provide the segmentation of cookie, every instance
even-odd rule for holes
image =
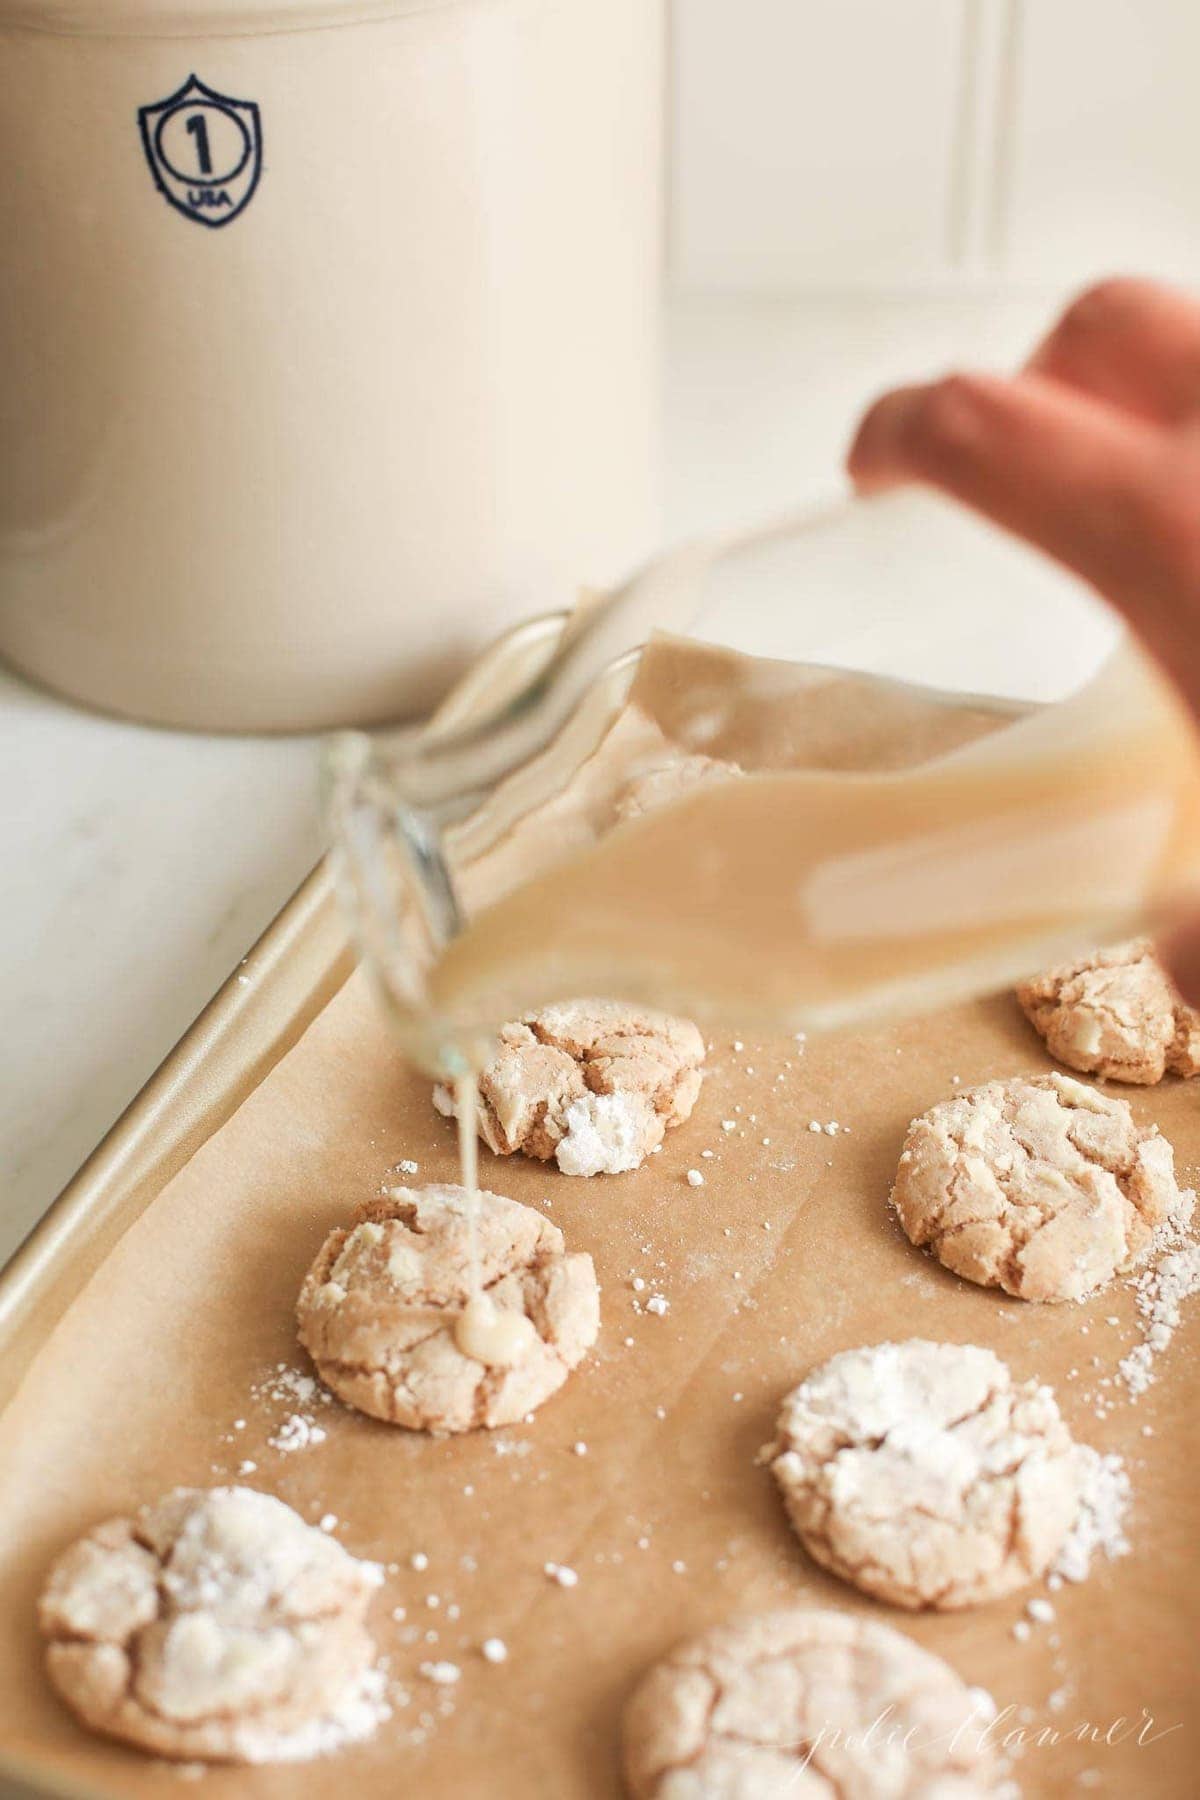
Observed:
[[[990,1082],[937,1105],[909,1126],[892,1194],[892,1203],[911,1242],[930,1249],[946,1267],[962,1277],[1033,1302],[1081,1300],[1136,1263],[1150,1248],[1154,1230],[1167,1219],[1181,1217],[1189,1204],[1175,1181],[1172,1146],[1155,1128],[1137,1125],[1126,1102],[1058,1073]]]
[[[736,764],[697,753],[681,756],[641,771],[632,778],[615,799],[615,812],[618,820],[625,821],[636,819],[670,804],[695,788],[741,776],[745,772]]]
[[[519,1152],[541,1161],[555,1161],[562,1173],[585,1176],[634,1170],[662,1142],[666,1131],[688,1119],[701,1089],[705,1042],[691,1021],[606,1001],[586,1000],[553,1005],[502,1028],[496,1052],[478,1080],[478,1136],[498,1156]],[[447,1117],[455,1116],[454,1095],[443,1085],[434,1094],[435,1105]]]
[[[1200,1014],[1183,1002],[1147,940],[1135,940],[1060,966],[1016,988],[1020,1005],[1056,1060],[1078,1071],[1136,1085],[1156,1084],[1168,1072],[1189,1078],[1200,1072]]]
[[[914,1339],[843,1351],[821,1366],[784,1399],[773,1442],[762,1453],[778,1484],[794,1529],[815,1561],[868,1594],[905,1609],[959,1609],[997,1598],[1029,1583],[1050,1566],[1076,1521],[1085,1462],[1060,1416],[1053,1393],[1033,1382],[1015,1384],[1006,1365],[986,1349]]]
[[[599,1296],[592,1260],[586,1253],[566,1253],[562,1233],[534,1209],[485,1191],[478,1195],[477,1249],[481,1287],[500,1314],[512,1312],[531,1321],[517,1362],[496,1368],[462,1352],[455,1330],[471,1293],[471,1245],[467,1191],[457,1186],[431,1186],[416,1190],[402,1189],[359,1207],[353,1229],[332,1231],[305,1278],[297,1306],[299,1336],[325,1384],[347,1404],[386,1422],[440,1434],[513,1424],[558,1390],[595,1341],[599,1326]]]
[[[165,1757],[254,1762],[312,1754],[333,1739],[365,1735],[374,1720],[356,1696],[373,1661],[373,1643],[363,1623],[371,1594],[382,1578],[377,1565],[360,1562],[277,1499],[251,1489],[178,1490],[131,1518],[116,1518],[98,1526],[64,1552],[53,1565],[38,1606],[49,1677],[72,1711],[91,1729]]]
[[[969,1688],[948,1665],[882,1622],[826,1611],[796,1608],[730,1621],[677,1648],[648,1672],[626,1706],[623,1724],[623,1760],[629,1793],[637,1800],[811,1800],[835,1795],[844,1800],[938,1796],[940,1800],[971,1800],[1007,1792],[1005,1774],[985,1734],[996,1709],[987,1695]]]

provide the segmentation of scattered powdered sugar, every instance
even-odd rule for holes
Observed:
[[[332,1395],[314,1376],[281,1362],[267,1377],[252,1388],[253,1398],[270,1403],[281,1403],[287,1408],[268,1440],[270,1447],[286,1454],[309,1449],[325,1441],[328,1433],[313,1418],[313,1409],[332,1405]]]
[[[1136,1400],[1155,1380],[1153,1365],[1156,1356],[1168,1347],[1181,1321],[1181,1304],[1200,1291],[1200,1240],[1187,1238],[1177,1247],[1168,1249],[1156,1264],[1135,1278],[1133,1285],[1144,1341],[1123,1358],[1116,1372]]]
[[[280,1362],[271,1374],[253,1388],[252,1393],[257,1398],[289,1403],[293,1408],[306,1408],[316,1404],[330,1404],[331,1396],[316,1378],[302,1370]]]
[[[300,1762],[335,1754],[351,1744],[364,1742],[372,1736],[379,1725],[391,1717],[392,1710],[386,1696],[386,1677],[380,1668],[372,1668],[365,1671],[331,1715],[310,1722],[286,1734],[265,1733],[259,1728],[248,1728],[241,1736],[238,1752],[251,1762]]]
[[[1131,1484],[1122,1458],[1114,1453],[1102,1454],[1090,1446],[1078,1446],[1082,1467],[1082,1485],[1079,1509],[1073,1526],[1053,1566],[1052,1574],[1075,1583],[1083,1581],[1089,1573],[1092,1559],[1098,1552],[1112,1561],[1129,1553],[1130,1545],[1125,1533],[1124,1522],[1131,1499]]]
[[[457,1684],[461,1676],[461,1668],[451,1661],[422,1662],[419,1670],[420,1674],[435,1685],[442,1686],[451,1686]]]
[[[267,1440],[270,1446],[286,1454],[313,1447],[327,1439],[326,1431],[301,1414],[294,1413],[286,1416],[277,1429]]]

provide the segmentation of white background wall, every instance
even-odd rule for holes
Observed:
[[[685,291],[792,293],[1068,286],[1118,267],[1200,280],[1200,0],[674,0],[671,262],[676,285]]]

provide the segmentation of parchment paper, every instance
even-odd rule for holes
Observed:
[[[354,977],[276,1069],[133,1226],[49,1340],[0,1426],[0,1742],[45,1772],[121,1796],[179,1795],[180,1771],[85,1735],[43,1679],[33,1608],[48,1560],[83,1528],[176,1486],[239,1478],[279,1495],[312,1521],[331,1511],[348,1549],[396,1565],[373,1613],[379,1646],[410,1698],[370,1744],[309,1765],[204,1772],[197,1791],[224,1796],[536,1796],[554,1800],[617,1795],[619,1709],[636,1678],[671,1643],[736,1611],[804,1601],[874,1614],[905,1630],[1016,1711],[1006,1724],[1065,1740],[1028,1749],[1017,1770],[1027,1796],[1082,1792],[1179,1800],[1197,1791],[1196,1634],[1200,1611],[1196,1319],[1186,1321],[1139,1403],[1104,1385],[1138,1335],[1132,1297],[1122,1284],[1081,1307],[1033,1307],[960,1283],[906,1244],[885,1203],[907,1120],[961,1084],[1049,1065],[1012,999],[1002,996],[854,1039],[747,1041],[735,1051],[736,1024],[715,1037],[696,1114],[639,1173],[584,1181],[481,1150],[481,1181],[550,1213],[574,1246],[592,1251],[603,1288],[601,1340],[593,1356],[525,1427],[436,1442],[331,1407],[304,1408],[328,1433],[323,1443],[287,1454],[267,1444],[291,1405],[260,1392],[276,1364],[306,1370],[291,1323],[295,1292],[325,1233],[406,1157],[420,1163],[418,1181],[457,1179],[451,1127],[431,1108],[427,1081],[405,1068],[361,975]],[[866,1601],[810,1564],[788,1531],[770,1476],[753,1464],[785,1391],[818,1361],[843,1347],[917,1334],[991,1346],[1017,1373],[1052,1381],[1075,1435],[1126,1457],[1133,1479],[1132,1554],[1053,1596],[1057,1618],[1020,1643],[1011,1635],[1027,1595],[958,1615],[903,1615]],[[745,759],[862,763],[861,745],[894,762],[987,727],[986,713],[886,706],[851,685],[777,699],[769,743],[756,708],[720,747]],[[1185,1179],[1200,1160],[1200,1088],[1171,1082],[1126,1097],[1171,1137]],[[449,1699],[416,1671],[438,1657],[462,1665]],[[665,1318],[635,1311],[634,1275],[670,1301]],[[505,1666],[486,1665],[477,1646],[492,1635],[510,1646]],[[577,1569],[579,1585],[566,1591],[543,1574],[549,1560]],[[1117,1392],[1115,1410],[1098,1420],[1095,1396]]]

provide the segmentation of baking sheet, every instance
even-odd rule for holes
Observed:
[[[321,1237],[404,1158],[418,1161],[420,1181],[457,1177],[451,1128],[430,1107],[427,1083],[404,1067],[362,978],[354,975],[278,1065],[127,1230],[41,1349],[0,1422],[0,1745],[37,1775],[120,1795],[179,1794],[179,1770],[85,1736],[41,1677],[33,1608],[48,1560],[80,1529],[177,1484],[237,1479],[237,1469],[314,1520],[332,1510],[349,1549],[396,1565],[374,1612],[378,1641],[408,1699],[372,1743],[313,1765],[205,1772],[201,1788],[214,1796],[320,1796],[352,1785],[360,1795],[600,1797],[618,1793],[617,1727],[622,1700],[646,1665],[676,1640],[734,1611],[808,1600],[887,1617],[1061,1742],[1028,1750],[1019,1769],[1025,1794],[1191,1795],[1198,1747],[1193,1663],[1199,1608],[1195,1330],[1186,1320],[1146,1396],[1097,1419],[1096,1398],[1137,1335],[1132,1296],[1121,1285],[1080,1308],[1034,1308],[961,1284],[906,1245],[884,1204],[907,1119],[962,1083],[1049,1064],[1012,1001],[1001,997],[874,1033],[807,1043],[717,1036],[697,1112],[641,1172],[586,1182],[481,1151],[481,1180],[550,1213],[573,1246],[592,1250],[604,1293],[599,1348],[528,1426],[434,1443],[331,1407],[304,1408],[328,1434],[311,1448],[284,1453],[267,1442],[295,1403],[264,1391],[278,1365],[304,1370],[291,1319],[296,1290]],[[914,1333],[993,1347],[1018,1373],[1051,1380],[1077,1437],[1125,1455],[1135,1484],[1131,1555],[1055,1596],[1057,1619],[1020,1644],[1011,1635],[1025,1596],[961,1615],[908,1617],[865,1601],[809,1564],[788,1531],[770,1477],[753,1464],[785,1389],[835,1349]],[[1200,1162],[1197,1093],[1171,1082],[1128,1098],[1171,1136],[1184,1177]],[[959,737],[983,721],[924,711],[901,729]],[[448,1696],[418,1676],[419,1663],[441,1657],[460,1663],[464,1675]],[[861,742],[862,696],[848,689],[838,743]],[[669,1298],[664,1318],[635,1310],[634,1275]],[[477,1652],[488,1635],[508,1641],[510,1661],[493,1668]],[[545,1578],[547,1560],[579,1571],[569,1591]],[[816,753],[798,726],[788,756]],[[836,1137],[809,1130],[811,1119],[842,1125]]]

